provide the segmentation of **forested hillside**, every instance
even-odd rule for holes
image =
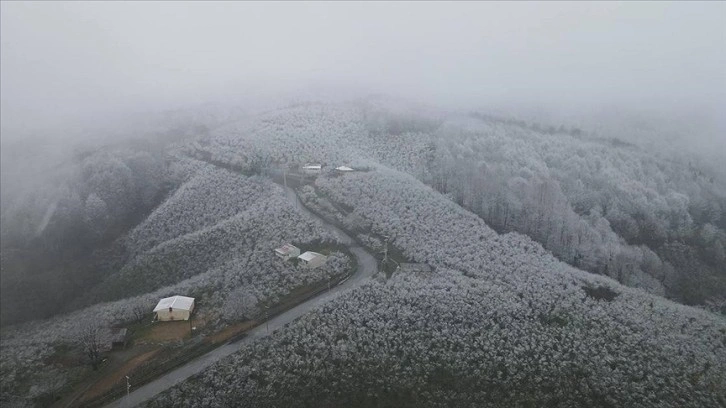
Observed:
[[[300,320],[273,340],[262,341],[158,397],[147,406],[214,406],[232,404],[243,406],[503,406],[532,405],[569,406],[718,406],[724,402],[726,351],[726,322],[722,316],[677,304],[618,284],[610,279],[583,272],[558,261],[530,239],[517,233],[498,235],[478,217],[407,175],[380,166],[376,171],[318,178],[314,185],[315,193],[351,210],[358,220],[357,228],[392,237],[392,243],[412,260],[433,265],[434,272],[406,275],[403,271],[360,288]]]
[[[74,299],[63,299],[76,311],[35,322],[28,322],[4,328],[2,346],[2,390],[14,395],[25,394],[31,400],[60,389],[83,371],[82,367],[57,366],[47,363],[49,357],[78,343],[79,335],[90,325],[101,327],[129,324],[148,314],[158,299],[180,293],[196,297],[203,305],[211,327],[258,316],[262,304],[274,304],[295,289],[344,275],[351,268],[348,254],[334,251],[325,266],[317,269],[304,269],[277,259],[273,253],[274,248],[286,242],[334,246],[337,240],[313,220],[301,216],[285,196],[282,188],[265,179],[251,178],[193,160],[179,158],[176,162],[186,181],[142,222],[113,243],[119,247],[118,268],[93,269],[95,281],[86,282],[85,291]],[[5,394],[4,401],[16,401]],[[53,286],[40,286],[51,292]]]
[[[548,289],[560,295],[552,297],[528,285],[517,291],[504,285],[490,284],[486,279],[465,277],[459,272],[439,270],[434,277],[398,276],[385,283],[375,282],[317,310],[271,340],[257,343],[150,402],[149,407],[202,407],[232,405],[244,407],[298,406],[303,407],[449,407],[453,406],[484,407],[534,406],[583,407],[641,406],[676,407],[716,407],[723,404],[723,373],[724,353],[719,343],[725,329],[722,320],[713,320],[701,329],[705,314],[686,314],[678,305],[643,302],[629,294],[613,303],[591,297],[587,288],[574,282],[553,284]],[[690,321],[700,321],[697,329]]]
[[[518,231],[533,238],[561,260],[587,271],[610,276],[622,283],[667,296],[687,304],[708,304],[717,309],[723,305],[726,286],[724,218],[720,215],[726,212],[726,175],[696,165],[698,157],[676,157],[645,150],[610,135],[589,134],[581,129],[540,125],[477,114],[458,114],[375,99],[346,105],[307,104],[267,114],[254,121],[222,127],[212,133],[205,147],[195,146],[193,154],[202,151],[219,161],[252,169],[288,162],[358,163],[379,162],[411,174],[478,215],[498,232]],[[255,151],[245,156],[242,151]]]
[[[183,293],[200,298],[213,328],[259,314],[261,306],[274,304],[299,289],[346,276],[352,260],[326,228],[300,212],[279,184],[283,173],[311,161],[324,164],[323,174],[294,182],[303,204],[324,206],[331,219],[376,252],[385,236],[397,261],[422,264],[433,271],[413,274],[394,269],[317,311],[152,402],[152,406],[209,406],[239,403],[249,406],[319,405],[400,406],[500,406],[523,405],[600,406],[723,406],[726,358],[726,267],[726,176],[700,166],[696,158],[680,158],[646,150],[615,137],[572,128],[528,123],[474,113],[445,111],[382,98],[371,98],[345,103],[301,103],[252,115],[220,114],[185,127],[177,139],[166,130],[158,143],[126,143],[80,151],[47,174],[2,196],[2,401],[43,401],[81,371],[54,363],[52,357],[74,345],[83,324],[94,317],[102,325],[127,325],[162,296]],[[330,261],[320,269],[306,269],[274,259],[273,249],[285,242],[330,250]],[[341,164],[358,170],[343,175],[332,170]]]
[[[7,324],[50,315],[67,306],[67,301],[99,281],[100,271],[116,267],[120,249],[114,240],[149,213],[180,180],[176,177],[162,155],[141,151],[100,151],[81,158],[77,163],[65,164],[60,175],[34,183],[21,192],[11,189],[4,193],[10,196],[3,204],[2,219],[2,252],[3,274],[2,297],[2,323]]]
[[[116,118],[105,125],[64,131],[63,142],[40,135],[25,135],[25,139],[12,140],[12,134],[3,136],[2,169],[0,248],[3,280],[0,313],[0,323],[4,325],[50,316],[61,311],[68,311],[78,304],[75,298],[104,279],[105,275],[123,266],[128,259],[121,237],[142,221],[190,176],[189,164],[180,162],[172,152],[172,146],[202,137],[211,129],[244,116],[244,109],[205,105],[188,109]]]
[[[726,206],[726,198],[722,175],[704,173],[689,163],[659,156],[615,139],[590,139],[577,136],[578,132],[543,132],[512,124],[498,123],[479,117],[475,120],[442,130],[433,170],[433,183],[439,191],[451,193],[455,200],[480,215],[498,230],[515,230],[529,235],[566,262],[589,271],[611,276],[631,286],[655,287],[654,278],[668,295],[690,304],[699,304],[724,292],[726,235],[721,215]],[[639,269],[644,273],[639,277],[632,269]]]

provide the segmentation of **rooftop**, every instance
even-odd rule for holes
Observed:
[[[315,258],[323,256],[324,255],[315,252],[309,251],[307,251],[299,256],[298,258],[303,260],[305,261],[309,261]]]
[[[177,296],[170,297],[161,299],[153,311],[156,312],[163,309],[172,308],[186,310],[191,310],[194,300],[194,298],[182,296],[177,295]]]
[[[298,249],[298,248],[290,244],[286,244],[275,250],[275,251],[282,254],[288,254]]]

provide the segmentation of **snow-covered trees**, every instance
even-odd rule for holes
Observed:
[[[103,274],[95,271],[106,271],[113,262],[107,255],[115,250],[109,250],[110,242],[129,229],[150,210],[175,183],[167,177],[165,157],[162,153],[153,154],[118,148],[107,148],[80,154],[72,160],[59,163],[46,170],[48,174],[24,186],[22,190],[18,187],[9,192],[3,189],[1,241],[3,254],[1,310],[3,324],[45,317],[67,309],[69,301],[98,283]]]
[[[522,122],[504,120],[474,114],[469,116],[449,115],[438,128],[419,135],[372,132],[365,143],[375,147],[365,151],[385,164],[413,175],[482,217],[488,224],[500,232],[517,231],[532,237],[564,261],[589,271],[616,277],[629,270],[620,282],[649,282],[647,286],[676,298],[686,300],[673,281],[664,281],[662,270],[686,280],[705,270],[707,275],[718,276],[718,244],[713,243],[713,252],[696,255],[697,266],[688,267],[684,261],[669,264],[662,259],[668,256],[665,244],[671,242],[693,242],[699,224],[718,217],[726,201],[723,191],[723,181],[670,157],[659,156],[657,151],[643,151],[633,145],[588,137],[554,128],[548,130]],[[726,281],[719,279],[713,290],[702,292],[701,300],[726,289]],[[640,262],[644,258],[653,259],[654,254],[662,265],[654,269]],[[417,169],[423,163],[426,169]],[[726,242],[718,239],[722,247]]]
[[[76,184],[59,186],[53,194],[37,193],[24,213],[20,201],[9,206],[23,221],[14,220],[3,207],[3,227],[8,219],[19,232],[27,244],[38,231],[49,247],[60,243],[73,225],[98,228],[96,235],[114,229],[120,218],[138,216],[139,222],[115,244],[113,261],[93,275],[101,281],[75,305],[93,305],[65,315],[4,330],[2,342],[2,389],[14,389],[34,369],[40,374],[55,345],[71,342],[80,322],[93,318],[105,326],[138,319],[140,306],[177,292],[202,296],[211,320],[230,322],[255,316],[261,304],[273,304],[295,289],[342,276],[351,266],[346,255],[333,251],[325,267],[304,270],[274,258],[273,248],[287,242],[335,247],[335,239],[317,223],[300,215],[281,189],[264,176],[272,170],[306,162],[367,167],[372,171],[319,176],[313,185],[301,188],[302,201],[329,215],[370,248],[381,248],[383,235],[405,258],[430,265],[435,271],[415,277],[397,272],[387,283],[375,282],[317,310],[268,342],[260,342],[153,403],[196,406],[243,404],[251,406],[327,405],[498,406],[535,405],[582,406],[704,406],[724,404],[717,391],[724,388],[724,319],[706,311],[680,306],[616,282],[658,294],[667,293],[694,304],[722,288],[724,251],[723,195],[718,183],[691,168],[614,141],[587,139],[581,133],[531,127],[520,123],[451,115],[425,120],[405,109],[393,113],[365,102],[339,105],[305,104],[234,120],[163,154],[100,152],[84,157]],[[712,295],[709,308],[722,311],[722,298]],[[147,215],[137,209],[159,205]],[[12,260],[3,253],[3,269]]]
[[[556,127],[530,126],[521,121],[503,120],[482,115],[444,114],[384,100],[368,100],[350,104],[302,104],[223,127],[212,133],[208,145],[198,147],[215,160],[244,168],[263,157],[268,164],[312,161],[333,163],[357,161],[375,166],[378,162],[412,175],[478,215],[499,232],[517,231],[532,237],[562,260],[583,269],[608,276],[683,300],[684,296],[667,276],[685,279],[698,273],[684,261],[666,262],[665,243],[691,241],[699,223],[717,218],[726,201],[713,179],[668,157],[640,150],[634,145]],[[726,241],[719,239],[710,252],[696,255],[699,270],[713,276],[717,275],[719,246],[726,247]],[[701,300],[718,292],[726,283],[719,279],[713,290],[701,293]],[[647,265],[642,260],[655,260]]]
[[[313,220],[301,216],[284,195],[282,188],[264,179],[248,178],[239,174],[205,165],[171,197],[154,211],[149,217],[129,234],[126,243],[131,258],[121,270],[110,276],[89,295],[99,300],[117,299],[154,290],[220,267],[227,274],[252,274],[265,281],[276,278],[287,270],[287,265],[269,261],[274,248],[286,242],[334,242],[334,238]]]
[[[340,297],[303,318],[276,337],[256,343],[152,401],[149,406],[214,406],[234,403],[243,406],[321,406],[511,406],[524,405],[589,406],[719,406],[725,402],[720,390],[726,389],[726,377],[720,367],[726,366],[726,321],[718,315],[680,305],[615,283],[609,278],[588,274],[557,261],[530,238],[514,233],[499,236],[479,218],[409,176],[384,168],[371,172],[316,179],[316,190],[334,202],[352,209],[376,235],[388,235],[408,258],[434,266],[434,274],[408,275],[399,272],[386,282],[376,281]]]
[[[233,322],[246,319],[250,319],[256,316],[259,311],[257,297],[248,290],[248,289],[240,287],[232,291],[228,296],[222,308],[223,317],[226,321]]]
[[[723,319],[639,293],[626,292],[609,301],[592,299],[584,290],[587,286],[564,280],[546,289],[533,286],[512,286],[464,276],[458,271],[440,270],[432,277],[397,275],[386,283],[374,282],[330,302],[269,339],[259,341],[156,398],[147,407],[183,406],[196,407],[227,405],[258,407],[269,406],[484,406],[616,406],[715,407],[724,402],[721,391],[726,384],[726,377],[720,368],[726,363],[726,352],[721,342],[726,326]]]
[[[225,320],[253,317],[259,309],[259,303],[274,304],[297,288],[322,284],[330,279],[341,278],[351,271],[351,261],[345,253],[333,251],[325,266],[314,269],[299,268],[275,257],[273,249],[287,242],[335,246],[337,240],[316,221],[297,211],[280,187],[265,179],[250,178],[204,164],[186,163],[189,181],[130,233],[125,240],[128,259],[120,270],[112,271],[101,284],[88,291],[83,301],[77,302],[95,305],[51,319],[10,328],[3,332],[2,351],[3,389],[12,389],[33,370],[42,371],[43,359],[55,344],[73,344],[83,322],[94,321],[100,327],[138,321],[141,307],[148,313],[159,298],[181,293],[204,297],[205,311],[212,321],[218,317]],[[234,316],[227,315],[230,310],[234,311]]]
[[[108,227],[109,219],[110,218],[107,205],[99,196],[94,193],[90,193],[85,202],[83,217],[88,229],[98,236],[102,236]]]

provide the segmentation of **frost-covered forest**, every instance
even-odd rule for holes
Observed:
[[[627,290],[610,302],[591,295],[587,285],[608,284],[583,278],[570,271],[545,270],[553,277],[538,275],[544,271],[522,268],[512,274],[536,276],[518,282],[515,277],[506,284],[491,283],[483,274],[469,277],[458,271],[441,269],[431,276],[397,276],[386,282],[374,282],[315,311],[269,341],[257,343],[154,399],[147,407],[211,407],[215,406],[270,407],[289,406],[312,407],[358,406],[423,407],[498,407],[517,406],[606,407],[616,406],[717,407],[723,403],[725,351],[722,341],[726,328],[721,318]]]
[[[92,316],[108,326],[133,321],[138,307],[150,308],[158,298],[182,292],[201,299],[205,311],[223,328],[222,311],[234,309],[240,319],[259,314],[259,305],[274,303],[297,288],[350,273],[351,260],[333,236],[317,222],[298,211],[274,178],[303,163],[322,162],[324,173],[296,190],[302,199],[378,251],[383,236],[406,261],[429,265],[433,272],[384,276],[337,299],[151,402],[150,406],[211,406],[241,404],[248,406],[426,406],[720,406],[726,387],[726,267],[726,174],[694,157],[679,157],[626,143],[627,135],[600,134],[558,124],[550,126],[468,112],[446,111],[376,97],[343,103],[300,103],[252,115],[225,113],[170,127],[157,144],[129,143],[77,151],[41,182],[19,187],[2,201],[2,378],[3,402],[22,394],[31,400],[62,386],[69,369],[49,363],[48,356],[72,343],[82,323]],[[273,249],[285,243],[334,249],[324,268],[306,269],[275,259]],[[331,170],[342,165],[364,170],[340,175]]]
[[[0,408],[196,407],[726,407],[726,16],[726,2],[317,2],[156,2],[0,1]]]
[[[480,218],[409,175],[380,166],[374,171],[318,178],[309,194],[317,194],[352,211],[355,228],[390,237],[407,258],[434,266],[434,273],[419,275],[396,275],[370,284],[317,310],[272,340],[260,342],[156,398],[149,406],[214,406],[232,404],[247,406],[521,406],[718,406],[724,403],[726,352],[726,322],[721,315],[672,303],[656,295],[619,285],[614,280],[580,271],[554,258],[541,245],[518,233],[497,234]]]
[[[432,184],[440,191],[450,193],[455,200],[480,215],[494,228],[504,231],[515,230],[529,235],[563,260],[586,270],[614,277],[621,282],[634,286],[648,286],[689,304],[702,304],[705,300],[725,293],[723,264],[726,259],[723,211],[725,202],[722,182],[716,182],[717,174],[705,172],[688,163],[662,158],[615,139],[591,141],[577,136],[580,132],[538,131],[511,124],[490,123],[478,118],[445,130],[436,149]]]
[[[644,288],[688,304],[708,304],[718,308],[726,291],[726,237],[723,213],[726,209],[726,175],[707,163],[699,166],[697,157],[674,157],[624,142],[615,135],[589,134],[581,129],[530,124],[479,114],[447,114],[427,108],[413,108],[384,101],[368,101],[341,106],[305,105],[270,113],[256,121],[235,124],[215,130],[205,146],[193,146],[196,154],[202,151],[219,161],[254,169],[277,163],[316,161],[327,163],[350,162],[365,166],[367,161],[384,164],[412,175],[481,217],[490,226],[499,232],[518,231],[531,237],[562,260],[584,270],[610,276],[627,285]],[[255,155],[241,153],[253,149]]]
[[[336,238],[321,227],[319,223],[298,213],[279,186],[266,179],[241,175],[192,159],[172,154],[166,154],[168,174],[155,174],[176,186],[138,225],[112,239],[105,248],[101,238],[82,250],[91,251],[87,277],[50,269],[46,273],[55,279],[48,281],[37,281],[18,270],[3,268],[3,288],[9,295],[3,295],[3,308],[13,320],[29,317],[17,314],[44,302],[61,310],[76,310],[42,320],[31,321],[2,328],[2,391],[14,395],[22,394],[30,400],[61,388],[82,371],[82,367],[47,366],[47,358],[61,348],[75,346],[80,331],[90,322],[99,327],[121,325],[136,321],[140,312],[146,315],[160,298],[180,293],[195,296],[201,301],[206,315],[217,324],[259,316],[261,304],[273,304],[296,288],[342,276],[350,271],[350,255],[333,251],[325,266],[317,269],[305,269],[282,261],[274,256],[273,249],[284,243],[336,246]],[[63,190],[81,202],[96,201],[100,204],[93,207],[97,217],[109,221],[104,225],[87,222],[89,205],[77,207],[78,214],[56,211],[50,216],[52,222],[80,223],[73,228],[59,229],[58,243],[53,244],[66,256],[74,238],[86,238],[91,226],[98,227],[96,234],[114,237],[111,225],[124,222],[121,216],[108,208],[112,205],[124,211],[135,212],[132,199],[141,186],[133,183],[124,184],[125,176],[134,176],[119,160],[114,162],[126,172],[91,172],[96,177],[105,174],[109,183],[99,183],[95,189],[79,182],[77,190]],[[72,298],[56,283],[75,279],[83,292]],[[55,208],[74,209],[72,200],[61,198]],[[89,162],[99,165],[107,155],[94,156]],[[90,191],[84,201],[76,195],[84,188]],[[22,241],[22,236],[15,236],[4,243]],[[18,399],[4,395],[3,400],[16,403]],[[42,230],[36,240],[47,238]],[[29,242],[24,250],[31,251],[33,242]],[[41,247],[34,251],[43,255],[45,248]],[[97,191],[113,192],[114,196],[108,196]],[[25,225],[32,225],[34,219],[28,218]],[[22,284],[39,286],[30,289]],[[9,211],[5,215],[10,219],[13,213]],[[16,271],[19,276],[5,274]],[[24,266],[33,272],[33,265]],[[31,201],[37,196],[31,195],[27,199]],[[47,249],[51,260],[52,249]]]

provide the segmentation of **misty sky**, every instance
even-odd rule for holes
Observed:
[[[65,118],[87,118],[111,112],[191,105],[220,97],[234,97],[254,90],[297,91],[313,86],[354,89],[366,93],[383,92],[445,104],[521,103],[562,107],[613,105],[722,112],[726,106],[726,2],[561,3],[349,3],[147,2],[35,3],[3,2],[1,12],[2,67],[1,72],[2,119],[4,128],[49,124]]]

